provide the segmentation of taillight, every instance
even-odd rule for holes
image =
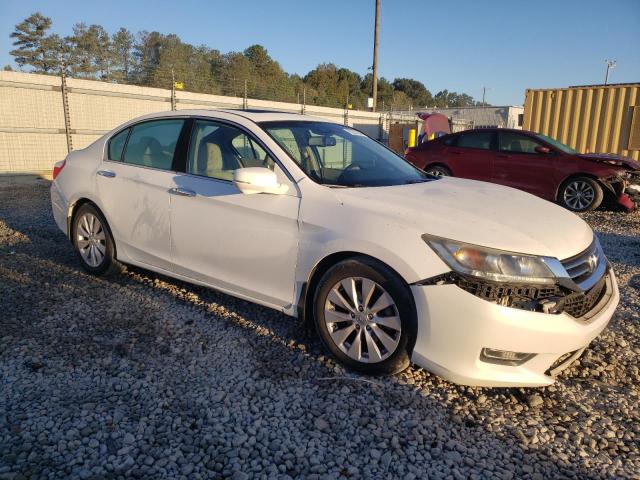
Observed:
[[[63,169],[66,164],[66,158],[65,160],[57,162],[54,166],[53,170],[52,177],[55,181],[56,178],[60,173]]]

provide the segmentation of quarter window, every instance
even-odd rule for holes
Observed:
[[[530,137],[516,133],[508,132],[501,132],[499,135],[499,151],[518,153],[536,154],[535,147],[543,146]]]
[[[474,132],[460,135],[457,141],[456,146],[462,148],[468,148],[483,149],[490,150],[493,136],[493,132]]]
[[[108,145],[108,159],[114,161],[121,161],[123,151],[130,129],[126,129],[113,137],[112,137]]]
[[[127,144],[124,156],[124,162],[126,163],[167,170],[172,168],[173,157],[180,133],[184,124],[184,120],[172,120],[161,120],[145,122],[134,126]]]

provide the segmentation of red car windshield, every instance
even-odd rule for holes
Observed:
[[[542,134],[536,134],[535,136],[540,139],[548,143],[565,153],[570,154],[577,154],[578,152],[572,148],[552,138]]]

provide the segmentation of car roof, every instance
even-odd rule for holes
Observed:
[[[449,134],[451,135],[455,135],[468,132],[474,131],[483,132],[481,131],[499,132],[503,132],[520,133],[528,135],[536,135],[536,132],[526,130],[509,128],[493,127],[480,127]]]
[[[140,117],[134,120],[144,119],[167,118],[178,116],[186,116],[203,117],[220,118],[217,114],[221,113],[235,115],[242,117],[257,123],[261,122],[282,121],[312,121],[331,122],[322,118],[294,113],[274,110],[242,109],[185,109],[181,110],[157,112]]]

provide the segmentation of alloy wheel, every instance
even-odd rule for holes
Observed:
[[[324,317],[331,339],[339,349],[351,358],[359,362],[368,363],[375,363],[383,361],[395,352],[400,341],[401,333],[401,321],[397,307],[394,301],[387,291],[377,283],[369,279],[360,277],[348,277],[335,284],[331,289],[326,300],[324,310]]]
[[[426,174],[433,176],[439,177],[443,177],[448,176],[443,170],[439,169],[433,169],[435,170],[430,170],[426,171]]]
[[[563,196],[565,203],[575,210],[582,210],[587,208],[591,205],[595,198],[595,192],[592,186],[586,182],[581,180],[577,180],[567,185],[564,191]]]
[[[91,267],[97,267],[103,262],[106,252],[106,236],[102,225],[99,219],[93,213],[85,213],[78,219],[76,233],[77,237],[76,241],[78,250],[84,261]]]

